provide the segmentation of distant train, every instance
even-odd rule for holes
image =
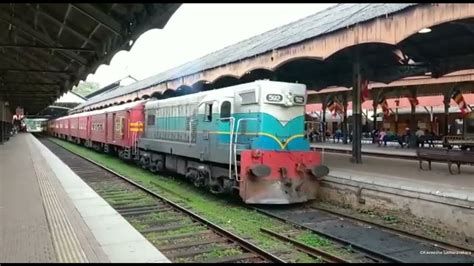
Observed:
[[[22,122],[23,122],[27,132],[36,133],[40,133],[45,132],[47,131],[48,123],[49,118],[24,118]]]
[[[134,161],[142,167],[156,173],[167,171],[182,174],[196,186],[208,188],[212,193],[232,193],[237,190],[244,202],[251,204],[287,204],[307,201],[316,198],[319,179],[328,174],[329,169],[320,163],[320,153],[310,150],[308,141],[304,137],[304,111],[306,100],[306,85],[263,80],[235,86],[165,99],[154,99],[129,103],[104,109],[71,115],[50,121],[48,130],[52,135],[82,144],[100,151],[117,153],[120,158]]]

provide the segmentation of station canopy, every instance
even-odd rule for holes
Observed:
[[[125,4],[99,3],[91,4],[77,3],[51,4],[10,3],[0,4],[0,50],[2,61],[0,68],[0,99],[8,101],[11,108],[22,105],[28,114],[37,113],[52,103],[60,96],[97,69],[100,64],[108,64],[113,56],[120,50],[129,50],[137,38],[147,30],[155,28],[162,29],[181,4]]]

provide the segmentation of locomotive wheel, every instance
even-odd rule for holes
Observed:
[[[223,193],[225,189],[224,188],[224,181],[225,177],[218,177],[216,178],[211,178],[212,182],[209,187],[210,192],[214,193],[215,194],[219,194]]]
[[[152,173],[157,174],[157,169],[156,162],[151,162],[153,163],[150,163],[149,169]]]

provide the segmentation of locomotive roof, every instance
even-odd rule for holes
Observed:
[[[306,84],[276,81],[266,80],[259,80],[250,82],[227,87],[218,89],[199,92],[180,96],[172,97],[164,99],[156,99],[150,100],[145,104],[146,108],[153,107],[156,105],[166,104],[171,102],[182,101],[191,98],[199,98],[199,97],[203,98],[208,95],[212,93],[220,92],[224,90],[230,90],[232,91],[240,89],[250,89],[255,87],[255,85],[277,84],[282,85],[302,86],[306,87]]]
[[[370,3],[366,4],[339,4],[314,14],[288,24],[263,33],[231,45],[202,57],[179,66],[123,87],[104,95],[99,95],[90,99],[89,101],[76,107],[78,109],[85,106],[151,87],[162,82],[173,80],[181,77],[241,60],[309,39],[321,36],[355,24],[371,20],[378,17],[397,12],[418,4],[409,3],[397,4],[377,4]]]

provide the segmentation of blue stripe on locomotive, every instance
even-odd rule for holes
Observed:
[[[246,121],[245,130],[243,130],[242,121],[239,127],[239,131],[244,133],[238,134],[237,142],[243,144],[250,144],[250,149],[273,150],[281,150],[304,151],[309,150],[309,143],[304,137],[304,116],[298,116],[287,122],[287,125],[282,125],[280,121],[270,114],[264,113],[238,113],[233,115],[236,121],[243,118],[259,118],[261,121]],[[219,113],[213,113],[213,121],[209,122],[204,122],[204,115],[197,115],[198,122],[197,132],[200,133],[207,131],[211,134],[219,135],[215,138],[221,144],[229,143],[230,123],[217,120]],[[187,117],[175,117],[171,118],[167,117],[157,117],[155,125],[158,130],[162,129],[167,131],[186,132],[189,123]],[[238,125],[235,122],[234,131]]]

